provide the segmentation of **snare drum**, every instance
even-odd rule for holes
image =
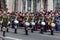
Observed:
[[[47,24],[45,22],[41,22],[41,26],[42,24],[43,26]]]
[[[51,26],[54,27],[55,27],[55,23],[51,23]]]
[[[29,22],[25,22],[25,25],[28,26],[31,24]]]
[[[31,22],[31,25],[35,25],[35,22]]]

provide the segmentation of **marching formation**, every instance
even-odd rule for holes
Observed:
[[[25,29],[25,34],[28,35],[28,30],[31,30],[32,34],[35,30],[36,32],[39,28],[39,30],[42,35],[44,31],[45,32],[50,31],[51,33],[51,35],[53,35],[53,31],[56,30],[57,32],[59,28],[58,27],[58,23],[60,20],[56,20],[58,19],[59,16],[60,18],[60,14],[59,13],[51,12],[53,11],[49,12],[45,12],[43,11],[37,12],[33,13],[35,12],[29,13],[30,12],[23,13],[25,12],[18,12],[20,13],[16,12],[10,12],[12,13],[4,11],[2,11],[4,12],[0,11],[0,25],[2,25],[1,30],[2,32],[3,30],[3,36],[5,36],[5,33],[8,32],[9,32],[9,28],[14,28],[14,33],[18,34],[17,33],[17,29],[20,27],[24,27]]]

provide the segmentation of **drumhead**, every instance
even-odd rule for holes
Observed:
[[[29,22],[25,22],[25,25],[28,26],[31,24]]]
[[[54,27],[55,27],[55,23],[51,23],[51,26]]]
[[[8,21],[8,24],[10,24],[10,21]]]
[[[46,23],[45,22],[41,22],[41,25],[46,25]]]
[[[15,20],[14,23],[18,24],[20,22],[17,20]]]
[[[31,22],[31,25],[35,25],[35,22]]]
[[[1,21],[0,21],[1,24],[3,22]]]

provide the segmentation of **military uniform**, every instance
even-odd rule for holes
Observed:
[[[45,21],[45,16],[40,16],[39,20],[40,19],[40,24],[41,28],[40,33],[46,32],[46,25],[42,25],[41,23],[43,22],[47,23]]]
[[[7,27],[8,19],[8,18],[7,14],[3,14],[2,16],[3,22],[3,27]]]
[[[27,28],[26,24],[24,24],[25,26],[25,34],[28,35],[28,26]],[[28,22],[28,17],[26,15],[24,18],[25,23],[26,22]]]
[[[29,19],[32,27],[31,30],[32,34],[33,33],[35,22],[34,21],[34,17],[30,17]]]
[[[54,26],[53,28],[52,24],[53,22],[55,26],[55,17],[53,16],[51,16],[51,35],[54,35]]]
[[[9,32],[9,28],[12,22],[12,19],[10,15],[8,15],[8,19],[7,28],[7,32]]]
[[[0,15],[0,25],[2,25],[1,30],[1,32],[3,27],[2,22],[2,15]]]
[[[6,28],[7,28],[8,18],[7,14],[3,14],[2,16],[3,24],[3,36],[5,36]]]
[[[15,15],[11,15],[12,23],[12,28],[14,28],[14,21],[16,17]]]

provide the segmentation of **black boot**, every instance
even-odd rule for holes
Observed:
[[[43,29],[42,30],[41,28],[40,33],[43,34]]]
[[[1,32],[2,30],[3,26],[2,28],[1,26]]]
[[[28,30],[24,31],[26,32],[26,35],[28,35]]]
[[[51,30],[51,35],[55,35],[53,33],[53,30]]]
[[[5,31],[3,31],[3,37],[5,37]]]
[[[40,32],[42,35],[44,31],[43,32],[43,28],[42,26]]]
[[[28,27],[25,27],[25,34],[28,35]]]
[[[14,33],[17,34],[17,29],[15,29]]]
[[[33,33],[33,29],[31,29],[32,34]]]
[[[9,29],[7,27],[7,32],[9,32]]]

